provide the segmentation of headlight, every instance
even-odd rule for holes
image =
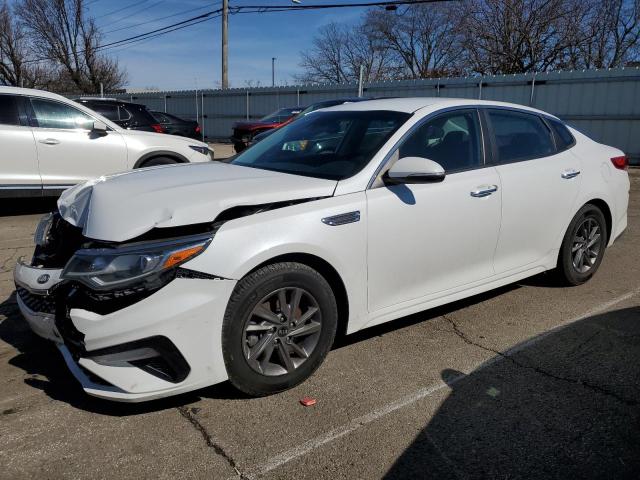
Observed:
[[[62,274],[62,278],[70,280],[77,280],[95,289],[107,289],[138,281],[147,277],[173,268],[193,258],[202,252],[212,240],[211,235],[201,236],[171,241],[148,243],[116,248],[86,249],[78,250],[67,264]]]
[[[203,146],[190,145],[189,147],[193,150],[204,155],[209,155],[209,147]]]
[[[35,231],[34,238],[34,243],[39,246],[44,246],[48,241],[49,234],[52,226],[54,217],[52,213],[49,213],[42,217],[37,226]]]

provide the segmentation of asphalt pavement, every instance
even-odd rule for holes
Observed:
[[[0,478],[197,478],[220,479],[246,478],[319,479],[420,478],[457,479],[640,478],[640,232],[640,170],[632,170],[632,194],[627,231],[606,254],[597,276],[581,287],[559,288],[546,273],[495,291],[379,326],[339,340],[321,368],[311,379],[293,390],[261,399],[246,398],[227,383],[174,398],[134,405],[105,402],[86,396],[66,368],[55,347],[31,334],[17,311],[11,271],[18,257],[32,254],[32,235],[38,218],[52,207],[54,202],[5,200],[0,210]],[[303,407],[298,401],[305,395],[317,399],[315,406]]]

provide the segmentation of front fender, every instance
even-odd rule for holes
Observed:
[[[187,263],[184,267],[226,278],[239,280],[260,265],[282,255],[305,254],[319,257],[331,265],[340,276],[346,289],[350,308],[349,330],[353,332],[355,324],[366,320],[366,277],[367,273],[366,244],[366,197],[363,191],[353,194],[316,200],[252,215],[227,222],[218,230],[212,243],[204,253]],[[323,223],[323,218],[356,211],[360,212],[360,220],[336,226]]]

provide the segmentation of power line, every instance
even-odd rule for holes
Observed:
[[[460,0],[390,0],[388,1],[372,1],[359,3],[339,4],[323,4],[301,5],[289,6],[291,5],[264,5],[230,6],[229,11],[233,14],[276,12],[304,10],[310,10],[340,8],[371,7],[379,6],[383,7],[447,2]],[[220,8],[215,10],[198,15],[182,21],[123,39],[104,44],[97,47],[96,51],[109,49],[111,47],[122,46],[131,44],[133,40],[153,38],[200,23],[200,20],[204,21],[219,17],[223,9]],[[50,58],[41,58],[24,62],[29,63],[51,60]],[[131,6],[118,10],[121,11],[131,7]],[[78,52],[83,54],[85,50]],[[150,0],[143,0],[144,3]]]
[[[105,35],[111,33],[127,29],[130,29],[140,27],[140,26],[175,17],[202,10],[206,8],[210,8],[212,5],[206,5],[201,7],[200,7],[183,11],[149,20],[144,22],[139,23],[129,26],[120,27],[109,31],[103,32]]]
[[[138,10],[129,13],[125,16],[119,18],[113,21],[100,26],[100,28],[104,28],[104,27],[113,25],[127,19],[144,11],[155,7],[165,2],[165,0],[160,0],[148,6],[144,6]]]
[[[97,17],[94,17],[94,19],[99,18],[107,17],[116,13],[121,13],[119,12],[125,11],[129,9],[134,8],[148,2],[150,0],[142,0],[141,2],[123,7],[117,9],[101,15]]]

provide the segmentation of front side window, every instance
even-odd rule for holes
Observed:
[[[8,125],[17,126],[21,125],[18,104],[16,97],[11,95],[0,95],[0,125]]]
[[[282,128],[237,156],[232,163],[237,165],[334,180],[341,180],[354,175],[367,165],[371,159],[388,139],[410,116],[406,113],[391,111],[347,111],[325,112],[320,111],[305,116]]]
[[[550,131],[538,115],[504,110],[489,110],[488,112],[495,138],[500,163],[506,163],[548,156],[555,154],[555,148]]]
[[[410,157],[418,157],[430,159],[440,164],[447,173],[452,173],[478,167],[483,165],[479,120],[476,110],[461,110],[440,115],[426,122],[417,128],[399,147],[399,158]]]
[[[90,129],[94,119],[88,115],[72,107],[62,103],[32,97],[31,102],[36,118],[39,127],[44,128],[69,129]]]

